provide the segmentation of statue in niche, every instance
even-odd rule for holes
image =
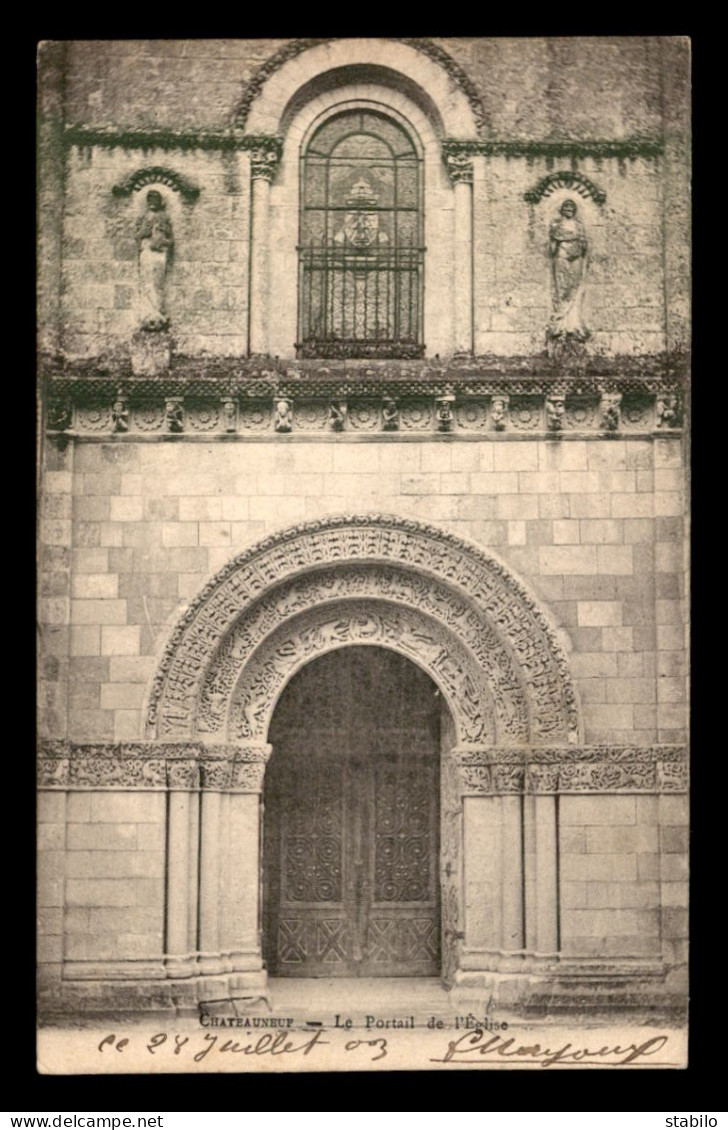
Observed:
[[[146,196],[147,209],[137,221],[135,233],[139,249],[139,283],[141,328],[147,331],[158,332],[167,328],[169,321],[164,308],[166,275],[173,248],[173,237],[171,221],[167,215],[162,194],[152,189]]]
[[[563,345],[584,342],[589,335],[582,318],[582,305],[586,272],[588,243],[584,226],[576,214],[578,209],[571,198],[564,200],[559,210],[559,216],[551,223],[549,231],[549,250],[552,268],[553,298],[553,311],[546,335],[550,341]]]

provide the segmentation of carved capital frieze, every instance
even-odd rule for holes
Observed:
[[[586,793],[590,794],[686,792],[688,787],[687,751],[681,746],[624,747],[597,746],[576,748],[570,747],[545,749],[487,748],[471,749],[462,745],[451,754],[457,767],[461,795],[502,795],[512,792],[532,794],[557,794]]]
[[[459,745],[446,757],[446,767],[453,766],[451,806],[457,807],[458,797],[516,794],[685,793],[688,789],[688,757],[684,746],[617,747],[601,746],[534,748]],[[266,765],[273,748],[268,743],[240,744],[167,743],[154,741],[118,743],[79,743],[57,741],[41,743],[37,754],[38,786],[44,789],[198,790],[229,791],[257,793],[262,790]]]
[[[79,789],[110,789],[195,791],[201,788],[218,791],[261,792],[266,764],[272,748],[269,744],[249,745],[228,744],[206,745],[200,742],[170,743],[147,741],[120,743],[77,743],[66,741],[41,742],[38,753],[38,783],[40,788]]]

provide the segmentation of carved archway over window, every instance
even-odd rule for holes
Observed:
[[[446,135],[465,139],[483,136],[488,127],[487,115],[477,88],[462,68],[443,48],[426,38],[381,38],[374,39],[300,39],[290,41],[264,63],[247,84],[233,117],[234,127],[252,132],[275,134],[279,130],[281,109],[306,81],[338,66],[375,63],[406,76],[415,70],[422,74],[422,84],[435,103],[442,107]]]
[[[579,725],[577,699],[565,656],[550,624],[523,585],[500,563],[473,545],[434,527],[390,516],[340,516],[295,527],[272,536],[231,561],[205,587],[177,625],[166,648],[151,690],[147,716],[148,736],[166,740],[228,732],[233,740],[264,740],[269,715],[284,684],[309,655],[363,640],[370,630],[373,642],[388,645],[417,660],[447,695],[463,743],[545,744],[578,740]],[[259,698],[255,722],[244,723],[245,707],[254,692]],[[249,738],[239,736],[248,725]]]

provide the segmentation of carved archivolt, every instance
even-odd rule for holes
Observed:
[[[203,590],[180,620],[166,648],[152,687],[147,715],[148,735],[171,740],[206,732],[219,733],[237,680],[242,696],[254,677],[263,678],[260,667],[285,643],[293,663],[283,681],[303,662],[317,653],[308,630],[319,631],[319,651],[335,646],[330,609],[327,624],[291,623],[292,619],[328,600],[359,601],[356,607],[341,608],[341,616],[348,617],[347,642],[363,642],[356,617],[375,616],[380,639],[410,655],[426,669],[448,698],[461,741],[482,742],[474,733],[487,734],[493,717],[499,741],[543,744],[578,741],[577,701],[567,662],[550,624],[526,590],[501,563],[449,533],[416,522],[387,516],[341,516],[296,527],[271,537],[230,562]],[[476,726],[467,703],[475,694],[481,721]]]
[[[234,685],[241,679],[236,698],[244,685],[253,697],[252,677],[281,688],[273,673],[285,672],[287,677],[314,654],[350,643],[372,642],[403,652],[430,672],[473,741],[477,732],[497,734],[512,741],[525,741],[529,731],[527,696],[517,662],[482,615],[449,590],[428,579],[391,566],[343,566],[312,572],[280,586],[242,615],[215,653],[203,684],[197,718],[198,733],[220,733]],[[325,609],[327,613],[314,624],[299,619],[302,612]],[[261,720],[274,700],[266,693],[254,710]],[[283,609],[286,613],[284,631],[277,630]],[[242,737],[236,721],[231,737]]]
[[[437,680],[453,710],[461,741],[495,741],[493,702],[487,684],[465,649],[436,622],[416,611],[369,601],[349,601],[344,603],[313,610],[286,623],[273,634],[247,664],[233,698],[229,722],[231,738],[241,740],[264,739],[275,704],[283,688],[295,672],[313,657],[350,644],[376,645],[396,650],[418,663]]]

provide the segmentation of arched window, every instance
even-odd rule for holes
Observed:
[[[351,109],[329,118],[312,135],[302,156],[299,252],[299,313],[297,351],[299,357],[340,358],[416,358],[424,355],[422,316],[424,275],[422,159],[407,129],[390,117],[370,109]]]

